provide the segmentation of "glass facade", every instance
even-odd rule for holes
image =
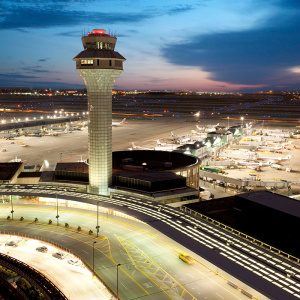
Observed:
[[[108,69],[77,69],[84,81],[87,89],[88,97],[89,123],[89,182],[90,192],[96,194],[109,195],[109,186],[111,186],[112,180],[112,128],[111,124],[112,108],[112,89],[116,79],[121,74],[122,70]]]

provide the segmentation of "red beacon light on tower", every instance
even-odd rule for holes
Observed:
[[[101,29],[93,29],[92,32],[93,34],[97,34],[104,35],[106,31],[107,30]]]

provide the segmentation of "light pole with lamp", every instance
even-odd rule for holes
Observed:
[[[93,278],[95,273],[94,272],[94,245],[98,242],[94,241],[93,244]]]
[[[99,202],[100,202],[102,201],[97,201],[97,224],[96,228],[97,236],[98,237],[100,225],[99,227]]]
[[[56,203],[57,213],[56,217],[57,221],[57,227],[59,224],[59,220],[58,207],[58,198],[56,193]]]
[[[118,274],[119,266],[122,264],[117,264],[117,300],[119,300],[118,291]]]
[[[229,117],[227,117],[228,125],[228,129],[229,127]]]
[[[14,212],[13,207],[12,194],[10,196],[11,207],[12,221],[13,219],[13,214]]]
[[[241,117],[242,122],[242,126],[243,128],[243,123],[244,117]]]

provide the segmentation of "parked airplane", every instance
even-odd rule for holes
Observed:
[[[278,150],[283,149],[283,146],[273,146],[275,147],[267,146],[259,146],[258,149],[259,151],[264,150]]]
[[[219,123],[215,124],[217,125],[207,125],[205,129],[205,132],[215,132],[216,131],[216,127],[219,126]]]
[[[150,148],[145,148],[140,146],[136,146],[134,142],[131,142],[132,148],[129,148],[129,150],[135,149],[138,150],[153,150],[153,147],[152,149]]]
[[[17,136],[15,134],[11,133],[0,133],[0,137],[10,140],[11,139],[13,139]]]
[[[284,158],[280,157],[259,157],[256,159],[261,160],[276,161],[290,160],[289,159],[293,156],[289,155],[288,156]]]
[[[69,128],[69,127],[68,125],[65,129],[65,130],[52,130],[48,131],[50,130],[47,131],[46,129],[45,134],[48,135],[57,136],[61,134],[65,134],[70,133]]]
[[[204,127],[200,127],[197,125],[196,124],[197,129],[201,132],[204,132],[205,130],[205,125]]]
[[[255,167],[264,167],[269,166],[271,165],[271,161],[266,162],[268,163],[258,162],[260,163],[256,162],[237,162],[238,166],[239,165],[245,166],[250,168]]]
[[[114,122],[113,120],[112,125],[113,127],[117,127],[121,126],[125,124],[126,118],[125,118],[120,122]]]
[[[201,132],[199,132],[195,130],[191,130],[192,135],[205,136],[207,136],[207,133]]]
[[[189,141],[190,141],[190,136],[183,136],[179,137],[178,135],[175,135],[172,131],[171,134],[174,139],[177,143],[183,144]]]
[[[162,143],[158,140],[157,139],[157,144],[160,146],[154,149],[159,150],[165,150],[170,151],[174,150],[179,146],[176,144],[172,144]]]

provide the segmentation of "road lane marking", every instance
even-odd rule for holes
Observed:
[[[121,284],[126,290],[127,288],[122,282]]]
[[[66,234],[66,230],[67,231],[79,234],[86,237],[93,238],[93,240],[103,241],[104,239],[108,240],[107,238],[103,239],[99,238],[94,238],[89,235],[82,232],[68,228],[64,228],[58,227],[54,225],[37,223],[12,220],[9,221],[5,219],[3,220],[7,223],[13,222],[16,226],[16,224],[24,228],[23,224],[25,223],[30,227],[36,226],[35,229],[51,232],[57,233],[57,231],[64,230],[63,234]],[[133,281],[146,293],[150,296],[149,292],[144,289],[131,275],[126,272],[123,268],[119,267],[120,271],[121,270]],[[105,253],[97,248],[97,246],[96,245],[95,250],[100,252],[117,265],[112,256],[110,250],[110,245],[109,247],[109,251],[110,255],[109,256]],[[93,246],[91,242],[86,242],[77,238],[72,235],[68,236],[68,237],[79,241],[91,247],[92,248]],[[105,281],[101,278],[103,277],[99,276],[104,283]],[[49,230],[49,227],[53,229],[55,230]],[[55,245],[55,242],[52,243]],[[46,241],[50,243],[52,242]]]

